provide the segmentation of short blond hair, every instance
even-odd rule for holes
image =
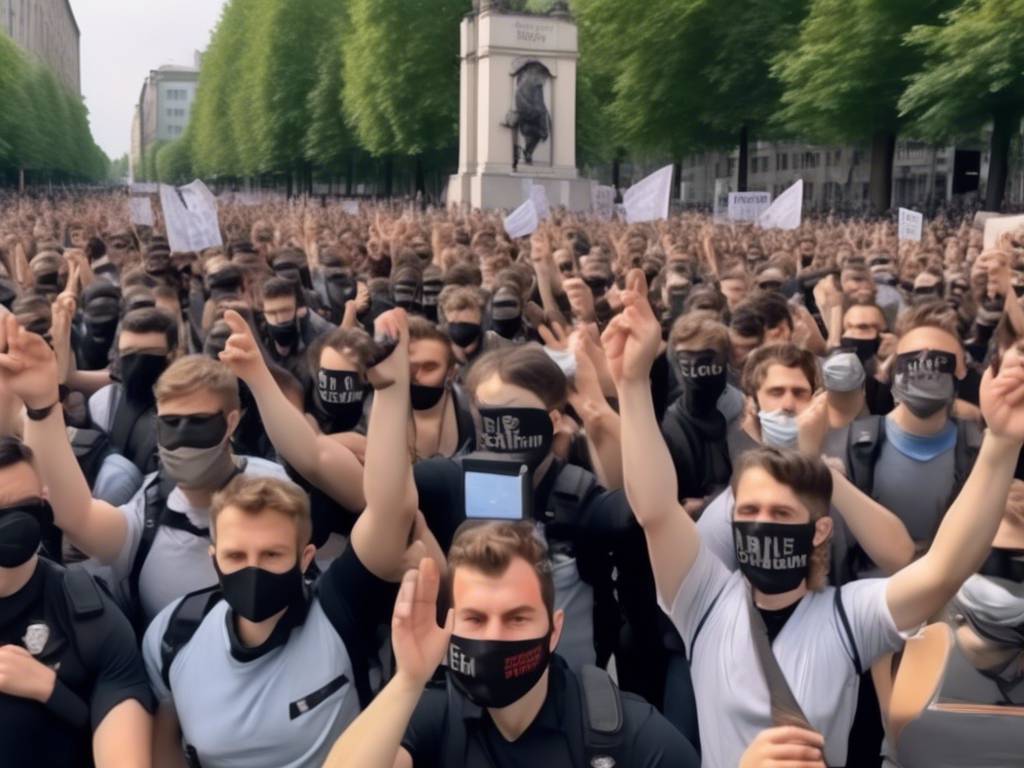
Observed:
[[[226,508],[231,507],[253,517],[271,511],[287,517],[295,522],[297,529],[297,541],[300,549],[310,542],[312,535],[312,523],[308,496],[294,483],[270,477],[258,477],[238,475],[213,496],[210,512],[210,530],[211,540],[215,539],[217,519]]]
[[[454,312],[470,310],[476,310],[482,313],[485,307],[485,299],[480,289],[474,286],[450,285],[445,287],[439,295],[438,302],[442,312],[446,315]]]
[[[183,357],[172,363],[159,378],[153,391],[158,402],[188,396],[203,390],[214,393],[221,399],[224,411],[228,412],[241,409],[237,378],[224,364],[210,357],[195,354]]]

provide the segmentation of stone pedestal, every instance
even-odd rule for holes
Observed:
[[[485,209],[518,207],[527,197],[530,184],[544,185],[550,204],[578,211],[591,209],[591,181],[578,178],[576,166],[576,74],[578,50],[577,28],[570,18],[560,15],[546,16],[500,12],[489,8],[465,17],[460,26],[461,40],[460,132],[459,172],[449,180],[448,201]],[[550,117],[546,138],[536,143],[531,164],[521,154],[527,143],[520,131],[506,126],[516,118],[517,90],[522,90],[529,73],[535,74],[531,82],[543,92],[543,100]],[[517,165],[514,147],[518,144],[521,149]]]

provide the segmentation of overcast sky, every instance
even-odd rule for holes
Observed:
[[[129,151],[133,104],[137,102],[142,85],[149,71],[165,64],[192,65],[194,50],[204,50],[226,0],[70,0],[81,32],[81,75],[83,95],[89,111],[93,137],[110,158],[116,158]]]

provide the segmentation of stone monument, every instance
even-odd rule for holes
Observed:
[[[460,144],[458,173],[449,179],[448,203],[469,203],[472,207],[514,209],[528,198],[532,184],[544,186],[549,202],[578,212],[592,208],[591,181],[579,178],[576,166],[576,81],[578,49],[577,29],[565,2],[554,1],[546,14],[527,13],[521,0],[476,0],[474,10],[461,22]]]

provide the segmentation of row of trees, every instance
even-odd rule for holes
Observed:
[[[856,143],[872,148],[871,200],[878,211],[889,207],[895,139],[899,134],[938,142],[978,138],[986,126],[993,126],[987,207],[997,208],[1003,196],[1011,141],[1024,114],[1024,3],[1016,0],[680,0],[573,0],[571,6],[580,26],[581,55],[578,86],[578,141],[581,165],[639,155],[680,157],[696,151],[740,146],[739,189],[746,189],[750,141],[792,138],[819,143]],[[458,79],[458,22],[472,5],[465,0],[229,0],[204,61],[192,122],[182,139],[157,149],[144,164],[147,175],[172,182],[193,175],[216,178],[282,174],[307,183],[314,171],[351,177],[356,157],[367,156],[415,166],[417,187],[423,189],[424,168],[449,162],[457,137]],[[529,0],[528,7],[550,6],[550,0]]]
[[[0,31],[0,184],[17,184],[22,171],[28,183],[54,181],[90,181],[106,178],[108,171],[108,159],[95,143],[89,129],[87,110],[79,96],[66,89],[49,68],[28,58],[6,33]]]

